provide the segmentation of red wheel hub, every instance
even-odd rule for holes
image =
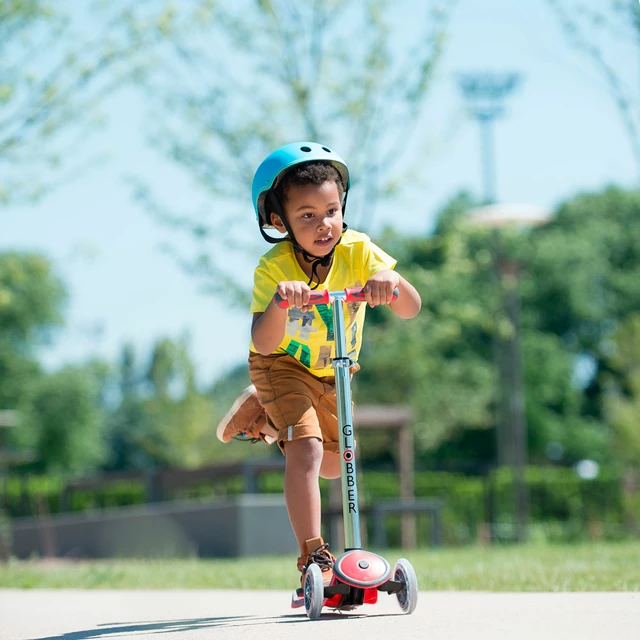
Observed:
[[[334,564],[333,573],[340,581],[352,586],[359,587],[376,587],[384,583],[389,579],[391,572],[391,568],[388,562],[380,556],[371,552],[359,550],[354,550],[348,551],[338,558]]]

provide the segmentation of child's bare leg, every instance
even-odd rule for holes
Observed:
[[[330,479],[339,478],[341,474],[340,457],[340,453],[333,453],[325,451],[323,456],[319,474],[321,478]]]
[[[299,545],[301,555],[305,554],[305,542],[309,539],[321,536],[321,499],[318,479],[323,456],[323,446],[321,441],[315,438],[304,438],[299,440],[288,441],[285,445],[286,459],[284,482],[284,495],[288,513],[294,534]]]

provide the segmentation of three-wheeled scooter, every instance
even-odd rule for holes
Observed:
[[[335,344],[335,354],[331,362],[335,372],[341,466],[341,479],[345,544],[344,553],[336,559],[333,569],[333,579],[328,586],[323,583],[322,571],[318,565],[311,564],[306,571],[303,582],[304,607],[309,618],[316,621],[324,607],[339,610],[351,610],[363,604],[376,604],[380,592],[395,595],[402,611],[408,614],[413,612],[417,604],[418,590],[416,574],[410,562],[403,558],[399,559],[392,570],[387,560],[375,553],[362,549],[361,542],[352,403],[350,383],[350,368],[353,363],[347,353],[345,333],[344,304],[351,302],[366,302],[360,286],[338,291],[312,291],[309,305],[325,304],[332,306]],[[288,306],[287,301],[277,296],[277,305],[284,307]]]

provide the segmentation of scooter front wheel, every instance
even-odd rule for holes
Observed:
[[[305,573],[303,588],[304,594],[304,604],[307,615],[310,620],[318,620],[324,603],[324,583],[321,568],[316,564],[310,564]]]
[[[411,563],[407,560],[401,557],[397,562],[394,568],[394,581],[399,582],[403,585],[401,590],[396,593],[398,603],[403,612],[410,615],[416,608],[418,595],[418,587],[416,574]]]

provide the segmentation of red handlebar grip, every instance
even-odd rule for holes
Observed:
[[[315,305],[320,304],[329,304],[330,301],[329,292],[327,289],[322,291],[315,291],[310,293],[310,297],[307,306]],[[277,306],[284,308],[289,308],[289,302],[281,297],[277,292],[274,297],[276,301]]]
[[[362,287],[351,287],[345,289],[346,297],[346,302],[366,302],[365,298],[362,293]],[[393,293],[393,297],[392,301],[395,301],[399,295],[399,291],[396,286]]]

